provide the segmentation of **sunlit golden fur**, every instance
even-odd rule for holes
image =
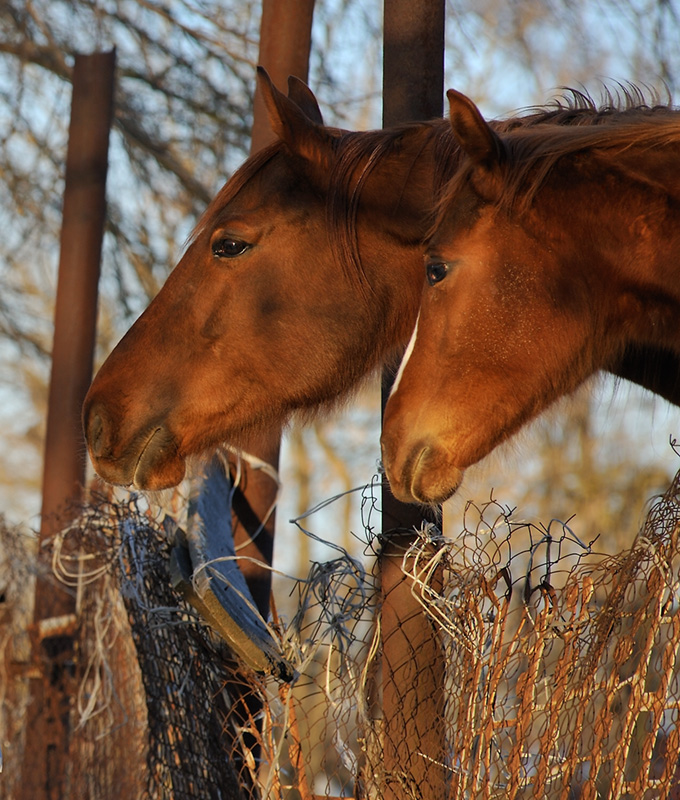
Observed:
[[[85,403],[83,418],[90,455],[97,472],[108,481],[149,490],[163,488],[182,479],[187,458],[207,452],[224,441],[239,445],[264,429],[283,427],[293,415],[310,416],[346,397],[368,375],[393,360],[409,339],[418,311],[423,282],[423,242],[439,192],[459,165],[460,151],[447,120],[416,123],[382,131],[350,132],[322,126],[311,91],[293,81],[289,97],[279,93],[263,75],[260,83],[278,141],[249,158],[211,202],[191,236],[185,254],[149,307],[116,347],[96,376]],[[564,103],[546,112],[530,113],[522,123],[595,124],[600,114],[580,99],[572,107]],[[633,352],[610,369],[649,386],[657,379],[640,368],[647,361]],[[216,257],[212,249],[216,237],[234,238],[249,245],[243,255]]]
[[[451,90],[451,125],[466,156],[442,198],[426,250],[433,280],[423,293],[417,335],[398,387],[386,406],[382,441],[384,464],[394,492],[402,499],[439,503],[456,491],[465,469],[479,461],[559,398],[572,391],[595,372],[621,363],[631,352],[655,354],[648,364],[649,387],[678,404],[680,329],[680,113],[668,107],[608,109],[607,124],[591,126],[523,125],[491,128],[468,98]]]

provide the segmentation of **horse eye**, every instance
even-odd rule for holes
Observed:
[[[239,239],[229,238],[221,238],[216,240],[212,244],[212,251],[213,255],[219,258],[233,258],[241,255],[249,249],[251,245]]]
[[[443,280],[447,275],[449,271],[449,263],[435,261],[433,262],[429,262],[426,266],[426,272],[428,285],[433,286]]]

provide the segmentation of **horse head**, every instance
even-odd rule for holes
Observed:
[[[83,418],[89,452],[96,471],[109,482],[153,490],[175,485],[184,477],[187,457],[205,452],[225,441],[240,445],[255,431],[284,425],[291,415],[333,403],[373,370],[407,338],[418,308],[421,219],[412,223],[412,205],[425,217],[427,202],[410,203],[400,181],[406,181],[411,158],[402,170],[370,161],[376,145],[385,135],[356,134],[323,126],[316,98],[301,81],[290,79],[288,97],[276,89],[263,69],[257,76],[277,141],[249,158],[213,200],[199,222],[183,256],[156,297],[100,367],[85,400]],[[406,253],[410,272],[402,267]],[[370,138],[363,150],[356,145]],[[346,150],[358,154],[348,160]]]

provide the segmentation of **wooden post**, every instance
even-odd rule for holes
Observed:
[[[386,784],[383,788],[385,800],[399,800],[416,796],[428,800],[439,800],[447,793],[446,744],[441,716],[444,705],[444,666],[441,645],[437,634],[414,594],[419,590],[403,572],[404,556],[414,539],[413,530],[429,519],[418,506],[399,503],[385,484],[382,497],[383,533],[388,537],[380,555],[383,718],[384,727],[383,754]],[[384,0],[383,121],[384,126],[441,116],[444,97],[443,77],[445,0]],[[383,411],[392,385],[392,374],[385,373],[382,385]]]
[[[50,388],[44,460],[41,542],[55,534],[76,510],[85,482],[86,456],[80,421],[82,404],[92,376],[101,249],[106,209],[105,196],[109,133],[112,117],[115,56],[114,52],[76,56],[73,74],[73,92],[68,144]],[[57,582],[40,577],[36,580],[33,634],[35,668],[30,683],[31,702],[28,708],[21,789],[24,800],[57,800],[69,798],[71,712],[75,694],[75,650],[73,636],[76,610],[74,597]]]
[[[275,523],[275,515],[273,511],[256,538],[252,539],[276,499],[277,487],[268,475],[244,463],[241,467],[242,481],[234,494],[232,527],[238,555],[250,557],[264,564],[244,560],[240,564],[254,600],[262,616],[268,618],[270,601],[271,573],[267,567],[272,565]],[[274,83],[283,91],[287,91],[287,79],[290,74],[307,81],[314,0],[299,0],[283,3],[278,0],[263,0],[259,55],[259,62],[268,72]],[[245,443],[244,450],[278,469],[281,434],[281,430],[271,430]],[[262,98],[256,89],[254,104],[254,116],[251,146],[252,154],[271,141],[273,137]]]

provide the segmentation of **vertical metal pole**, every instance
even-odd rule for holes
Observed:
[[[269,612],[271,577],[271,570],[257,564],[272,565],[275,517],[273,512],[256,539],[252,538],[275,500],[277,488],[267,475],[244,464],[242,468],[242,481],[233,498],[233,528],[235,545],[239,554],[256,560],[239,562],[260,613],[266,618]],[[286,91],[288,75],[294,75],[306,81],[308,72],[314,0],[299,0],[283,3],[278,0],[263,0],[259,56],[259,63],[267,69],[273,81],[282,91]],[[246,451],[277,468],[279,463],[281,431],[272,430],[251,439],[244,447]],[[273,140],[264,103],[257,89],[254,104],[254,118],[251,145],[252,154]]]
[[[109,132],[112,118],[115,56],[113,52],[76,56],[73,77],[73,93],[67,155],[59,269],[55,313],[55,323],[44,460],[41,541],[51,536],[70,518],[82,497],[86,465],[86,453],[80,424],[81,406],[92,377],[101,248],[106,209],[105,198]],[[75,651],[73,635],[75,600],[60,585],[41,578],[36,581],[33,638],[36,677],[30,680],[31,702],[28,709],[21,789],[24,800],[61,800],[69,797],[71,713],[75,690]]]
[[[275,513],[271,510],[276,500],[278,488],[269,476],[246,463],[241,463],[241,479],[232,496],[232,528],[234,543],[238,555],[244,557],[238,563],[260,614],[267,620],[270,610],[271,576],[275,528]],[[286,91],[288,75],[293,75],[307,81],[314,0],[296,0],[284,3],[279,0],[263,0],[260,30],[259,64],[267,70],[274,83],[282,90]],[[281,430],[273,429],[259,434],[243,444],[243,450],[279,470]],[[272,141],[274,136],[269,124],[266,107],[256,87],[250,153],[254,153]],[[236,719],[241,715],[246,722],[257,719],[261,712],[261,701],[236,681],[228,687]],[[257,759],[259,751],[258,743],[246,736],[244,742],[252,757]]]
[[[259,54],[259,64],[266,69],[275,85],[282,91],[286,92],[288,76],[293,75],[306,82],[308,78],[309,62],[311,47],[311,33],[315,0],[299,0],[283,3],[278,0],[263,0]],[[257,151],[273,140],[274,136],[269,125],[265,105],[258,88],[254,100],[254,116],[251,143],[251,154]]]
[[[383,93],[383,126],[387,127],[407,122],[431,119],[442,115],[444,100],[444,52],[445,0],[384,0]],[[394,530],[408,531],[420,526],[424,514],[417,506],[402,503],[395,499],[385,482],[382,495],[383,531]],[[382,407],[383,411],[391,390],[394,374],[387,369],[382,376]]]
[[[405,554],[413,539],[412,531],[428,518],[420,508],[397,501],[385,484],[382,496],[383,532],[389,535],[380,555],[383,713],[384,728],[383,753],[386,783],[383,789],[385,800],[396,800],[416,796],[430,800],[438,800],[446,794],[447,772],[444,765],[446,748],[441,715],[444,704],[444,664],[440,641],[414,594],[419,590],[402,570]],[[442,116],[443,100],[445,0],[384,0],[383,121],[384,126]],[[383,411],[392,386],[393,374],[384,372],[382,384]]]
[[[391,126],[405,122],[431,119],[442,115],[444,104],[444,60],[445,0],[384,0],[383,103],[383,126]]]
[[[44,460],[41,535],[50,535],[54,529],[54,515],[64,510],[67,503],[81,499],[86,470],[86,455],[81,426],[82,403],[92,378],[101,251],[106,209],[105,187],[108,158],[108,141],[112,115],[115,53],[112,52],[76,56],[73,77],[73,95],[67,157],[59,268],[55,312],[52,360]]]

